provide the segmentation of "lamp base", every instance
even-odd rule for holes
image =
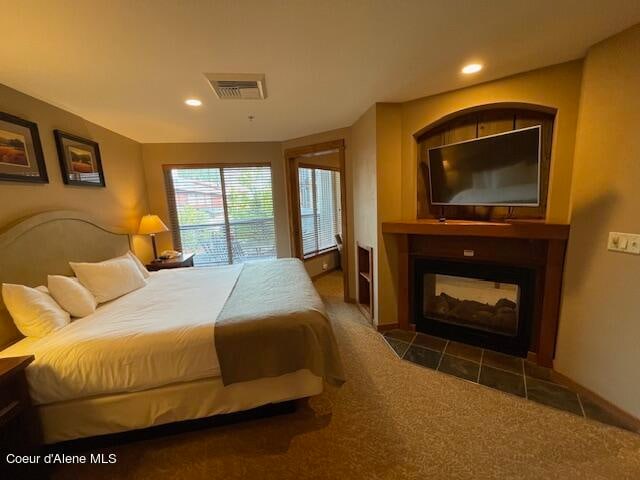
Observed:
[[[158,259],[156,243],[155,236],[155,234],[151,234],[151,235],[153,250],[154,261]]]

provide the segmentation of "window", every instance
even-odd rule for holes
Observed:
[[[237,167],[208,167],[178,167],[167,169],[165,173],[171,218],[173,225],[174,243],[179,250],[196,253],[194,260],[196,265],[206,265],[240,263],[250,260],[276,258],[276,253],[271,174],[271,168],[267,166]]]
[[[342,220],[341,203],[340,172],[326,169],[298,167],[298,178],[300,201],[300,216],[302,236],[302,248],[304,257],[308,257],[337,246],[336,235],[341,233]]]

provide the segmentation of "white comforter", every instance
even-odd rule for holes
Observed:
[[[165,270],[152,274],[146,286],[98,308],[94,314],[78,320],[40,340],[27,342],[29,353],[35,354],[36,359],[26,370],[34,404],[46,404],[93,396],[143,390],[173,383],[220,376],[214,340],[214,323],[231,292],[241,271],[242,265],[224,267]],[[17,344],[12,353],[21,348]]]

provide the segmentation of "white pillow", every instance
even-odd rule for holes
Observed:
[[[81,318],[91,314],[95,311],[97,304],[96,300],[92,293],[79,282],[76,278],[57,275],[48,275],[48,287],[49,293],[60,306],[74,317]]]
[[[80,283],[92,293],[98,303],[103,303],[138,289],[146,285],[146,281],[133,260],[126,255],[97,263],[80,263],[70,262],[71,267],[75,273]]]
[[[126,255],[130,257],[134,262],[140,271],[144,279],[145,278],[146,279],[150,277],[150,273],[149,272],[145,266],[133,252],[129,251]]]
[[[18,330],[26,337],[40,338],[70,323],[70,315],[60,307],[50,295],[46,293],[46,287],[31,288],[22,285],[8,284],[2,284],[2,294],[5,305],[11,315]]]

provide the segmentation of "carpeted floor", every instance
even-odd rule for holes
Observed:
[[[292,414],[202,430],[105,449],[104,453],[118,453],[118,464],[109,466],[74,465],[58,468],[53,474],[55,479],[114,478],[149,479],[286,479],[290,478],[371,479],[483,479],[487,478],[640,479],[640,436],[459,379],[400,360],[374,329],[367,325],[354,306],[342,302],[340,276],[332,273],[317,280],[317,286],[327,304],[336,331],[349,381],[340,389],[330,389]]]

